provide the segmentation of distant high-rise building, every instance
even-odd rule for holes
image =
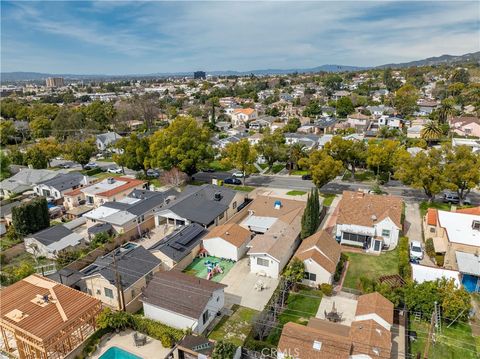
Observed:
[[[48,77],[46,80],[46,86],[49,87],[63,87],[64,85],[64,78],[60,77]]]
[[[206,79],[206,72],[202,71],[198,71],[194,72],[194,79]]]

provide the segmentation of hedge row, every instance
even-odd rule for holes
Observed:
[[[409,242],[408,237],[401,237],[399,241],[398,249],[399,247],[398,256],[399,256],[398,267],[399,273],[402,278],[406,280],[410,280],[412,275],[411,271],[409,251]]]

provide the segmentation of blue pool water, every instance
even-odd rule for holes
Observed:
[[[462,282],[466,290],[471,293],[472,292],[479,291],[480,289],[480,283],[477,283],[477,281],[480,281],[480,278],[476,276],[464,274],[463,277]]]
[[[142,358],[129,352],[122,349],[114,346],[114,347],[109,348],[105,353],[101,355],[99,359],[142,359]]]
[[[47,205],[49,209],[54,207],[57,206],[53,203],[47,203]]]

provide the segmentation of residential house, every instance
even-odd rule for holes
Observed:
[[[334,323],[312,317],[306,326],[291,322],[287,323],[283,328],[278,345],[277,359],[284,359],[288,358],[297,359],[302,359],[306,358],[313,359],[390,359],[392,352],[392,333],[394,305],[379,293],[376,292],[362,295],[358,298],[354,319],[350,325]]]
[[[86,221],[85,218],[79,218],[67,223],[56,225],[25,237],[24,242],[26,251],[32,254],[36,257],[44,257],[52,259],[56,258],[58,253],[62,251],[76,249],[86,246],[87,242],[84,235],[85,225]]]
[[[247,139],[251,145],[257,145],[263,137],[263,134],[257,132],[252,135],[248,137],[247,138]]]
[[[73,190],[86,186],[92,183],[92,179],[78,172],[69,172],[71,173],[60,174],[48,180],[43,181],[34,186],[34,190],[36,194],[50,198],[54,199],[56,201],[61,201],[63,198],[65,193],[70,192]]]
[[[346,122],[349,126],[350,128],[354,128],[357,132],[363,132],[367,129],[370,122],[370,116],[364,115],[360,113],[354,113],[356,114],[349,115]]]
[[[8,356],[22,359],[27,358],[60,359],[65,358],[85,341],[97,328],[96,320],[102,309],[101,302],[91,296],[36,274],[34,274],[0,290],[1,299],[0,304],[0,329],[2,334],[0,338],[0,344],[4,353],[8,353]]]
[[[337,265],[340,259],[341,251],[341,245],[329,234],[325,231],[321,230],[303,240],[300,246],[297,250],[294,256],[299,259],[304,263],[305,273],[304,278],[302,282],[307,285],[315,287],[323,283],[332,284]]]
[[[141,307],[140,298],[142,289],[147,286],[154,274],[160,270],[161,261],[142,246],[132,242],[128,242],[122,246],[103,256],[99,257],[91,264],[81,270],[82,280],[88,293],[110,307],[119,310],[125,309],[130,312],[137,312]]]
[[[480,118],[472,116],[467,117],[455,117],[448,120],[451,130],[457,134],[463,136],[467,136],[480,137]]]
[[[373,116],[378,117],[379,117],[385,114],[389,114],[389,113],[393,112],[393,108],[388,106],[383,105],[379,105],[377,106],[367,106],[366,108]]]
[[[457,251],[455,253],[458,270],[461,275],[461,281],[465,289],[469,292],[480,292],[480,257],[479,253],[469,253]]]
[[[312,134],[294,133],[285,133],[284,135],[286,142],[287,145],[291,145],[294,144],[299,143],[304,145],[306,150],[316,149],[318,147],[318,143],[320,138],[320,136]]]
[[[71,191],[64,193],[64,205],[67,210],[70,210],[81,205],[92,206],[96,208],[106,202],[113,202],[118,201],[126,197],[132,190],[141,189],[145,186],[145,181],[127,177],[110,177],[86,187],[80,187]]]
[[[377,120],[378,122],[378,126],[383,127],[381,126],[386,126],[392,129],[399,129],[402,127],[403,119],[397,117],[391,116],[382,116]]]
[[[215,127],[220,131],[226,131],[232,127],[232,122],[220,121],[215,123]]]
[[[215,342],[203,336],[195,335],[185,335],[181,341],[177,343],[173,350],[173,359],[207,359],[211,358],[215,346]]]
[[[360,192],[344,191],[342,198],[338,205],[338,214],[336,222],[336,238],[341,244],[360,247],[369,252],[380,253],[383,248],[394,249],[398,243],[399,234],[402,229],[402,221],[403,202],[401,198],[396,196],[367,194]]]
[[[423,116],[427,116],[431,114],[438,106],[439,105],[437,101],[425,99],[419,99],[417,102],[418,109],[416,112],[417,115]]]
[[[57,171],[42,169],[38,169],[22,168],[19,172],[12,176],[0,182],[0,195],[5,198],[8,198],[14,195],[20,194],[27,191],[31,190],[37,184],[42,182],[53,178],[62,174]]]
[[[174,201],[178,194],[174,189],[162,192],[142,190],[135,189],[128,196],[115,202],[106,202],[103,205],[88,212],[83,216],[87,218],[87,228],[106,223],[111,224],[114,232],[119,234],[129,232],[136,228],[139,236],[144,231],[154,228],[158,225],[155,218],[156,213],[173,201]]]
[[[145,317],[156,320],[173,327],[185,330],[189,329],[196,334],[201,334],[212,321],[223,307],[225,302],[224,295],[224,291],[225,285],[215,282],[189,275],[176,270],[156,273],[143,292],[142,300]]]
[[[229,259],[235,261],[237,261],[243,257],[247,251],[247,247],[252,237],[252,233],[248,230],[235,223],[229,223],[227,224],[221,225],[214,228],[203,238],[203,247],[208,254],[215,257]]]
[[[208,229],[224,223],[234,215],[238,210],[239,206],[245,202],[246,196],[245,192],[236,191],[227,187],[206,184],[201,186],[187,186],[177,199],[164,207],[156,213],[156,221],[157,225],[172,225],[177,227],[193,223],[197,223]]]
[[[7,229],[12,223],[12,209],[17,206],[21,204],[23,202],[18,201],[14,201],[9,203],[0,205],[0,236],[5,234]]]
[[[472,139],[456,138],[452,138],[452,145],[453,147],[462,146],[467,146],[471,148],[473,153],[474,152],[480,152],[480,140],[478,139]]]
[[[455,270],[451,270],[437,267],[418,264],[411,263],[412,275],[412,280],[418,283],[422,283],[428,281],[434,281],[444,279],[449,280],[453,280],[455,285],[460,288],[460,273]]]
[[[113,153],[118,151],[112,147],[118,140],[122,138],[123,137],[114,132],[108,132],[96,135],[96,145],[99,151],[104,152],[110,149]]]
[[[249,108],[238,108],[233,111],[231,115],[232,121],[233,126],[237,126],[244,125],[249,122],[257,119],[257,112],[255,109]]]
[[[422,125],[414,125],[412,126],[407,128],[407,138],[421,138],[421,136],[424,126]]]
[[[333,132],[338,121],[336,118],[330,117],[325,117],[315,120],[314,125],[315,128],[314,133],[319,135],[324,134],[331,133]]]
[[[444,267],[450,269],[457,269],[456,252],[461,252],[473,254],[479,253],[480,249],[480,214],[476,208],[470,209],[460,209],[453,212],[445,211],[429,208],[425,216],[423,222],[425,239],[432,238],[435,251],[437,253],[445,255],[444,262]]]
[[[335,100],[335,101],[341,99],[339,98],[350,96],[350,92],[343,90],[337,90],[339,91],[335,91],[332,95],[332,99]]]
[[[202,238],[207,232],[204,227],[196,223],[191,223],[191,224],[178,228],[172,233],[163,238],[159,241],[148,248],[149,251],[161,260],[161,265],[164,270],[172,270],[170,269],[182,270],[189,265],[201,250]]]
[[[301,227],[301,217],[306,205],[305,201],[301,201],[265,196],[258,196],[250,205],[248,209],[249,213],[247,217],[240,225],[257,234],[250,242],[247,246],[251,272],[274,278],[278,278],[281,272],[292,256],[298,246]]]

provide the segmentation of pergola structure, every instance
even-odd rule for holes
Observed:
[[[0,329],[2,349],[11,355],[23,359],[59,359],[65,357],[76,348],[96,330],[96,319],[102,308],[101,301],[86,294],[41,276],[34,274],[0,291]]]

